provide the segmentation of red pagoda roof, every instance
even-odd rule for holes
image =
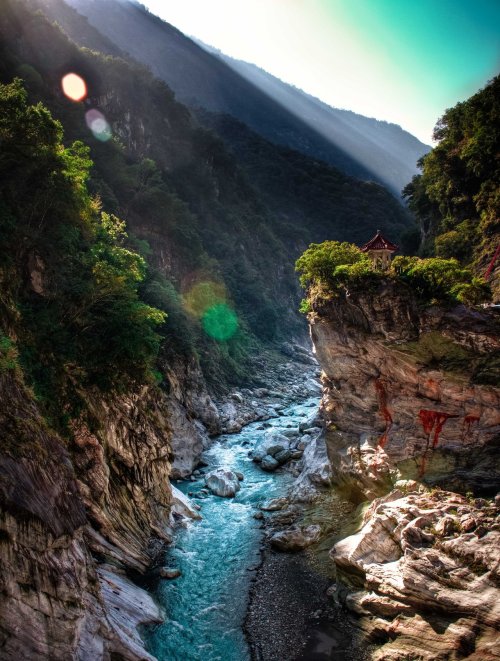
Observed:
[[[359,249],[363,252],[367,252],[371,250],[388,250],[392,252],[398,250],[398,246],[389,241],[385,238],[381,234],[380,230],[377,230],[377,234],[373,238]]]

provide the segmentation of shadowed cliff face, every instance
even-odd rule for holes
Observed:
[[[67,450],[63,440],[51,430],[41,416],[32,395],[14,374],[8,373],[0,377],[2,452],[0,459],[0,585],[2,593],[0,604],[0,658],[78,659],[101,659],[115,653],[129,660],[150,658],[144,651],[135,626],[160,619],[158,609],[144,592],[132,584],[120,571],[131,567],[142,572],[149,564],[156,549],[150,540],[166,538],[170,510],[169,459],[170,430],[161,407],[163,397],[146,389],[108,402],[99,397],[88,402],[95,421],[95,432],[75,423],[74,440]]]
[[[495,378],[494,361],[499,359],[498,321],[492,316],[460,307],[450,310],[436,308],[420,309],[410,289],[388,281],[375,291],[356,292],[328,301],[318,299],[313,305],[311,331],[318,359],[324,371],[324,393],[322,408],[327,428],[327,446],[337,481],[362,499],[382,494],[398,476],[490,495],[498,488],[500,471],[497,448],[500,431],[500,399],[498,391],[493,385]]]

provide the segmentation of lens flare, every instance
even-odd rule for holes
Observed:
[[[85,118],[87,125],[92,132],[95,138],[104,142],[110,139],[112,135],[111,127],[102,113],[94,108],[86,112]]]
[[[87,95],[87,88],[84,79],[74,73],[69,73],[62,78],[61,82],[63,93],[70,99],[76,102],[82,101]]]
[[[207,309],[217,304],[226,302],[227,296],[224,284],[208,280],[204,280],[192,285],[190,289],[184,293],[183,298],[185,307],[188,312],[197,317],[201,318]]]
[[[211,307],[207,309],[202,318],[202,327],[209,336],[218,341],[224,341],[228,340],[236,333],[238,326],[238,320],[234,311],[229,308],[226,304],[222,303]]]

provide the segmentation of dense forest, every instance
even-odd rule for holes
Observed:
[[[455,257],[484,276],[494,256],[500,241],[500,166],[498,160],[500,149],[500,77],[496,76],[487,86],[465,101],[446,111],[435,127],[434,138],[439,144],[419,162],[422,173],[414,177],[404,190],[404,194],[421,225],[424,244],[423,249],[424,254],[447,258]],[[500,282],[493,269],[491,283],[497,297],[499,292]]]

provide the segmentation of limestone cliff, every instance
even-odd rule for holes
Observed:
[[[500,489],[500,400],[498,372],[499,325],[494,313],[463,308],[422,307],[406,286],[388,279],[373,290],[344,292],[335,297],[318,297],[312,302],[311,333],[323,374],[324,393],[321,407],[333,484],[355,501],[375,500],[367,510],[358,533],[338,542],[330,553],[338,573],[338,595],[353,613],[369,641],[378,647],[371,657],[380,661],[444,661],[464,658],[482,661],[499,658],[497,641],[500,632],[498,573],[500,559],[498,547],[500,497],[490,500]]]

